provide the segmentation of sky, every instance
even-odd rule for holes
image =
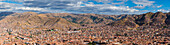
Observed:
[[[86,13],[103,14],[111,15],[128,14],[140,14],[150,12],[156,12],[160,11],[165,13],[170,12],[170,0],[0,0],[0,12],[17,12],[19,13],[28,12],[32,11],[30,12],[45,13],[79,13],[77,14],[82,13]]]

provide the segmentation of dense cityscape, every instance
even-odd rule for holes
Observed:
[[[165,45],[169,45],[170,43],[170,29],[169,25],[170,19],[169,15],[170,13],[164,13],[160,12],[154,13],[149,12],[149,13],[138,15],[107,15],[87,14],[77,14],[59,13],[55,13],[39,14],[32,12],[27,12],[23,13],[13,13],[7,16],[0,21],[1,28],[0,35],[0,44],[3,45],[44,45],[42,44],[51,45],[88,45],[86,44],[93,45],[138,45],[160,45],[164,44]],[[137,22],[137,21],[144,21],[144,23],[142,24]],[[6,12],[2,13],[0,14],[7,14],[7,12],[5,13]],[[143,17],[143,16],[146,18],[140,18],[140,16]],[[147,20],[149,20],[149,22],[145,22]],[[136,21],[136,22],[133,22],[133,20]],[[92,22],[89,21],[92,20]],[[150,16],[152,17],[147,17]]]

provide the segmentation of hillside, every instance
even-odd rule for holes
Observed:
[[[91,14],[76,14],[62,13],[49,13],[45,14],[42,14],[50,17],[56,17],[63,18],[74,23],[81,24],[91,24],[89,25],[98,24],[106,24],[110,22],[112,22],[118,20],[119,20],[125,17],[127,15],[105,15]]]
[[[52,28],[61,29],[73,28],[80,27],[79,25],[68,21],[62,18],[55,17],[51,17],[45,16],[41,14],[39,14],[32,12],[28,12],[24,13],[16,13],[9,16],[8,16],[0,21],[1,27],[15,28],[19,29],[17,28],[21,29],[19,28],[24,29],[48,29]]]
[[[107,25],[118,26],[128,26],[133,27],[146,26],[165,26],[169,25],[169,20],[170,22],[169,18],[170,20],[169,13],[156,12],[156,13],[149,12],[144,14],[138,15],[130,15],[123,19],[115,22],[110,23]]]
[[[165,26],[169,25],[170,20],[169,15],[170,13],[165,13],[159,12],[155,13],[149,12],[144,14],[138,15],[106,15],[90,14],[77,14],[61,13],[52,13],[40,14],[33,12],[27,12],[23,13],[19,13],[9,14],[4,13],[6,14],[6,18],[4,15],[4,20],[3,18],[0,22],[1,27],[15,28],[24,29],[50,29],[52,28],[61,29],[82,28],[80,27],[85,25],[88,26],[100,26],[104,25],[119,26],[126,26],[135,28],[141,26]]]
[[[133,45],[134,41],[138,41],[141,43],[135,43],[138,44],[149,44],[155,42],[153,43],[164,44],[169,44],[168,40],[170,35],[169,33],[170,25],[170,13],[164,13],[160,12],[154,13],[151,12],[143,14],[137,15],[109,15],[89,14],[80,14],[60,13],[52,13],[40,14],[33,12],[24,12],[26,13],[22,13],[6,14],[0,21],[0,44],[8,44],[10,45],[15,44],[32,45],[36,44],[38,45],[45,44],[49,45],[63,44],[71,44],[76,45],[77,43],[81,45],[82,44],[106,44],[113,45],[110,43],[117,44],[117,43],[122,44]],[[160,38],[163,37],[165,38]]]

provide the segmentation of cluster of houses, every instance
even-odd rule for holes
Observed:
[[[7,44],[11,45],[15,44],[14,45],[20,44],[27,45],[41,45],[45,44],[50,45],[62,45],[66,44],[81,45],[91,44],[92,45],[102,44],[111,45],[115,44],[120,45],[118,44],[125,45],[133,45],[138,44],[147,45],[152,44],[150,45],[168,44],[166,45],[170,44],[170,32],[169,28],[163,28],[147,27],[148,28],[143,27],[139,27],[136,29],[131,29],[131,30],[121,27],[120,27],[102,26],[100,27],[89,27],[74,29],[67,30],[49,29],[36,29],[28,30],[30,29],[19,30],[5,29],[1,28],[3,29],[0,32],[0,44],[3,45]],[[3,30],[5,30],[6,31],[2,31]]]

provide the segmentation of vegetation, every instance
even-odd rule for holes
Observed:
[[[88,45],[96,45],[96,43],[90,42],[89,41]]]
[[[11,32],[8,32],[9,35],[11,35]]]
[[[54,31],[54,29],[48,29],[50,30],[45,30],[48,31]]]
[[[167,26],[163,26],[163,28],[169,28]]]
[[[15,39],[18,39],[16,36]]]
[[[32,38],[32,34],[31,36],[28,37]]]

